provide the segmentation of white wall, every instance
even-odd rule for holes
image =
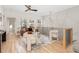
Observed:
[[[52,13],[50,11],[48,15],[41,16],[42,22],[41,26],[44,27],[52,27]]]
[[[72,28],[73,29],[73,40],[79,40],[79,6],[76,6],[77,7],[70,8],[65,10],[61,11],[54,14],[53,13],[51,14],[51,18],[52,18],[51,20],[50,19],[48,19],[48,17],[44,16],[45,18],[42,18],[43,20],[45,20],[45,24],[44,25],[47,26],[46,24],[47,24],[47,22],[51,24],[48,26],[57,27],[57,28]],[[50,20],[50,22],[47,21],[47,20]],[[53,11],[52,11],[53,12]],[[46,19],[45,19],[46,18]]]

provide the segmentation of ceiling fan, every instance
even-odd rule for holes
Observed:
[[[25,12],[30,11],[39,11],[37,9],[33,9],[32,10],[31,5],[25,5],[26,8],[27,6],[27,10],[25,10]]]

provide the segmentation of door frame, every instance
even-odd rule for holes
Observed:
[[[9,20],[12,19],[14,20],[14,33],[15,31],[15,24],[16,18],[14,17],[7,17],[7,22],[8,28],[8,32],[10,32],[9,24],[10,26]]]

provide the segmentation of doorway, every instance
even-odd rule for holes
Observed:
[[[70,45],[71,47],[72,43],[72,28],[68,28],[70,29],[66,29],[64,30],[63,43],[63,47],[66,48]]]
[[[7,17],[9,18],[7,18],[8,22],[8,28],[9,32],[14,33],[15,31],[15,22],[16,18]]]

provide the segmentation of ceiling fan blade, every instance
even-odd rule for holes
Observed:
[[[27,12],[28,10],[33,11],[39,11],[35,9],[31,9],[31,5],[26,5],[24,6],[28,8],[28,9],[24,11]]]
[[[33,11],[37,11],[39,10],[33,9],[30,10]]]
[[[25,8],[26,6],[29,10],[31,7],[31,5],[25,5]]]
[[[30,10],[28,9],[26,10],[24,11],[26,12]]]

